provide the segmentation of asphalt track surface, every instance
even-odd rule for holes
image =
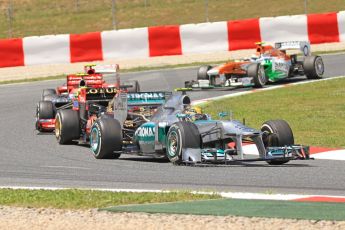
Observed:
[[[64,146],[59,145],[52,134],[38,135],[34,128],[34,122],[35,106],[44,88],[54,88],[64,82],[63,80],[37,82],[0,86],[0,101],[1,105],[0,128],[1,132],[0,145],[0,186],[28,186],[51,187],[94,188],[132,189],[194,189],[211,191],[258,192],[333,195],[345,195],[345,184],[344,175],[345,161],[324,160],[304,161],[294,161],[282,166],[270,166],[263,162],[240,164],[224,167],[216,166],[202,167],[174,166],[170,163],[160,159],[127,155],[123,155],[117,160],[96,160],[92,155],[87,146],[70,145]],[[196,77],[196,68],[142,72],[138,73],[121,74],[122,80],[129,79],[139,80],[142,91],[167,90],[183,86],[183,81]],[[326,68],[326,77],[345,75],[345,55],[323,56]],[[251,88],[228,91],[191,92],[192,99],[199,99],[227,94],[250,89]],[[292,81],[305,80],[305,78],[299,78]]]

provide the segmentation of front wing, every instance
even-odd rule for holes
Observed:
[[[275,161],[279,161],[302,160],[310,160],[309,146],[299,145],[290,145],[292,146],[276,147],[270,147],[266,148],[266,154],[261,157],[253,157],[254,155],[238,157],[235,149],[227,149],[223,150],[219,149],[197,149],[187,148],[183,153],[182,159],[184,163],[195,163],[193,164],[202,163],[218,163],[229,164],[233,162],[268,161],[266,162]]]

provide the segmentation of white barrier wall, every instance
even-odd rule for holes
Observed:
[[[69,35],[47,35],[45,36],[41,36],[27,37],[23,38],[24,61],[25,65],[45,64],[60,63],[70,63],[70,42]]]
[[[338,16],[338,24],[339,34],[340,40],[341,42],[345,42],[345,11],[341,11],[343,12],[339,12],[337,16]]]
[[[106,59],[119,58],[146,57],[150,56],[149,55],[148,33],[147,28],[139,28],[135,29],[126,29],[114,31],[105,31],[101,33],[102,43],[103,58]]]
[[[261,36],[262,41],[272,42],[279,41],[308,41],[308,36],[307,15],[297,15],[295,16],[289,16],[273,17],[261,18],[259,19]]]
[[[196,53],[201,53],[217,51],[224,51],[228,50],[229,44],[228,46],[227,22],[216,22],[214,23],[188,24],[180,26],[180,35],[181,37],[183,54]]]

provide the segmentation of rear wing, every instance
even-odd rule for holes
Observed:
[[[288,41],[286,42],[279,42],[275,43],[275,48],[281,50],[288,50],[297,49],[301,51],[304,55],[305,56],[309,56],[311,55],[311,51],[310,42],[306,41]]]
[[[119,90],[115,87],[102,87],[98,88],[88,87],[85,89],[86,99],[87,101],[92,100],[92,101],[96,101],[98,100],[102,101],[106,100],[109,101],[113,99],[115,95],[119,93]]]
[[[99,65],[93,64],[89,64],[84,66],[84,73],[87,74],[115,74],[119,72],[119,65],[117,64]]]
[[[77,74],[73,75],[68,75],[67,78],[67,87],[69,87],[76,88],[80,86],[82,80],[83,81],[84,81],[83,85],[84,84],[88,86],[100,87],[105,82],[102,75],[92,75],[80,74]]]
[[[163,104],[169,99],[172,94],[171,92],[165,92],[161,91],[163,92],[145,92],[131,93],[121,92],[117,94],[114,98],[114,102],[113,106],[114,110],[114,118],[118,120],[122,126],[126,119],[128,114],[129,106],[131,107],[138,106],[156,106],[158,107]]]

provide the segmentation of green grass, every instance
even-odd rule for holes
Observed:
[[[216,195],[193,194],[187,191],[183,192],[153,193],[148,192],[144,193],[116,192],[97,191],[72,189],[64,190],[38,190],[16,189],[0,189],[0,205],[25,207],[44,208],[48,207],[52,208],[67,209],[78,209],[99,208],[111,206],[131,204],[159,203],[164,202],[185,201],[194,200],[217,199],[221,196],[214,194]]]
[[[96,1],[88,0],[61,0],[57,1],[43,0],[12,0],[13,4],[12,37],[20,37],[36,35],[72,33],[81,33],[94,31],[113,30],[112,19],[111,0],[100,0]],[[201,23],[206,21],[205,11],[205,0],[116,0],[116,25],[117,29],[176,24]],[[209,22],[261,17],[287,15],[304,14],[304,0],[292,0],[283,2],[274,0],[208,0],[208,4]],[[308,0],[308,13],[313,13],[332,12],[345,10],[345,5],[343,0],[334,0],[330,1],[318,0]],[[0,1],[0,38],[6,38],[10,36],[8,15],[9,1]]]
[[[209,103],[203,106],[205,111],[211,114],[216,118],[217,111],[233,111],[234,119],[241,120],[245,117],[246,125],[259,128],[264,121],[272,119],[285,119],[290,125],[294,133],[296,143],[298,143],[315,146],[332,147],[345,147],[344,137],[345,135],[345,78],[331,80],[299,85],[251,94],[232,98],[225,99]]]

